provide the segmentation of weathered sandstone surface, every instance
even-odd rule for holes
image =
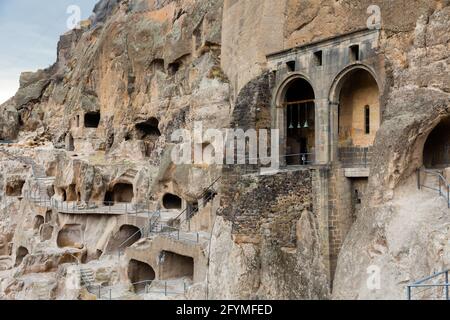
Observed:
[[[450,1],[442,0],[427,1],[353,0],[100,0],[89,20],[59,38],[57,61],[49,69],[22,73],[18,92],[0,108],[0,299],[84,299],[131,298],[166,299],[187,297],[191,299],[404,299],[406,284],[450,267],[450,212],[443,198],[433,191],[417,190],[416,170],[424,165],[424,147],[432,130],[450,115]],[[268,54],[305,45],[291,52],[301,52],[310,45],[332,38],[338,46],[342,35],[366,29],[371,4],[381,7],[381,24],[374,53],[381,58],[380,100],[381,120],[371,151],[370,173],[358,209],[335,205],[342,198],[353,200],[354,185],[347,182],[342,164],[330,156],[326,163],[307,167],[294,166],[274,175],[260,175],[245,171],[246,167],[199,164],[176,165],[170,158],[175,143],[170,136],[179,129],[192,130],[198,121],[204,128],[274,129],[280,74],[287,66],[273,71]],[[368,288],[368,271],[374,266],[380,270],[380,288]],[[341,229],[342,243],[331,244],[334,229]],[[158,224],[148,226],[150,215],[159,211]],[[73,266],[81,269],[81,279],[71,280]],[[153,284],[159,293],[138,281],[162,280]],[[191,147],[204,148],[214,141],[200,141]],[[161,294],[167,286],[174,295]],[[332,129],[326,127],[320,134],[328,134]],[[335,103],[326,98],[319,103]]]

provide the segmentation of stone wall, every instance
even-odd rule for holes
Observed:
[[[214,277],[209,285],[212,296],[245,298],[312,299],[326,298],[328,294],[328,258],[327,201],[328,193],[323,191],[327,188],[326,179],[328,170],[314,169],[281,172],[273,176],[241,175],[230,169],[222,179],[221,192],[221,208],[218,213],[221,223],[229,224],[230,229],[215,226],[213,233],[210,272]],[[229,272],[251,269],[254,276],[248,277],[243,275],[239,283],[229,283],[227,271],[219,272],[217,262],[222,259],[228,266],[235,265]],[[221,238],[224,232],[229,235],[234,243],[230,250],[245,250],[247,257],[231,258],[235,255],[242,256],[237,252],[230,253],[229,257],[222,256]],[[218,283],[228,281],[227,286],[218,291]],[[244,259],[238,265],[230,259]],[[240,291],[243,286],[249,286],[245,291]]]

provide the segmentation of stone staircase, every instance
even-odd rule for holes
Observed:
[[[85,268],[80,268],[80,273],[81,285],[89,289],[90,288],[95,286],[95,275],[94,271],[90,268],[83,267]]]
[[[37,300],[50,300],[50,294],[47,287],[41,285],[36,288],[36,292]]]

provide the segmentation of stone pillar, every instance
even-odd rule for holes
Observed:
[[[286,156],[285,158],[286,153],[287,125],[287,121],[286,117],[287,115],[285,106],[276,106],[276,119],[275,128],[279,129],[279,139],[280,165],[281,167],[285,167],[287,163],[286,162]]]
[[[339,108],[339,104],[334,102],[330,102],[329,104],[330,122],[330,162],[338,161],[338,157],[339,135],[339,118],[338,120],[339,114],[338,110]]]
[[[330,143],[329,130],[329,112],[328,107],[329,107],[327,99],[316,99],[315,106],[315,164],[324,165],[329,163],[329,147]]]
[[[329,210],[330,212],[329,203],[329,177],[330,173],[328,168],[323,167],[311,170],[312,178],[312,194],[316,195],[313,199],[313,204],[319,225],[320,247],[321,255],[325,266],[328,271],[327,277],[330,279],[330,263],[329,230]]]

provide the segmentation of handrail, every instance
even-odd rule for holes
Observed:
[[[119,252],[119,259],[121,254],[121,249],[125,244],[139,233],[143,236],[145,235],[145,227],[143,228],[141,228],[128,238],[124,241],[118,246]],[[150,219],[148,227],[149,227],[149,231],[150,233],[153,224],[152,223],[152,219],[155,217],[160,218],[161,216],[161,215],[160,211],[158,211],[154,213]]]
[[[222,177],[223,176],[219,176],[218,178],[214,180],[214,182],[207,187],[208,188],[203,189],[203,191],[200,197],[201,198],[203,198],[210,190]],[[180,214],[176,216],[173,220],[178,220],[183,214],[187,212],[188,208],[187,206]]]
[[[168,285],[173,284],[177,284],[181,281],[177,280],[145,280],[137,282],[129,284],[127,286],[145,285],[144,294],[153,293],[164,293],[165,296],[172,294],[186,294],[187,290],[189,287],[183,279],[183,291],[179,290],[174,290],[170,291],[168,288]],[[113,286],[108,286],[104,287],[99,285],[97,289],[98,291],[98,299],[102,299],[103,295],[102,292],[105,291],[109,292],[109,300],[113,300],[112,295],[112,291],[117,288],[121,288],[125,285],[117,285]],[[156,290],[149,290],[149,287],[154,284],[159,285],[164,285],[164,291]],[[114,299],[119,299],[124,296],[119,297]],[[143,293],[137,293],[138,296]]]
[[[158,234],[161,236],[166,236],[173,239],[191,242],[194,243],[199,243],[200,241],[200,233],[198,232],[191,232],[183,231],[179,228],[166,225],[159,223],[151,228],[150,232]],[[183,236],[183,232],[185,234],[190,234],[195,236],[195,240],[186,236]]]
[[[450,293],[449,289],[450,285],[449,280],[449,276],[450,270],[444,270],[446,271],[439,272],[427,277],[417,281],[411,284],[406,287],[407,291],[407,300],[412,300],[412,289],[417,288],[427,288],[424,290],[420,292],[422,292],[429,289],[442,287],[444,290],[445,298],[446,300],[450,300]],[[424,282],[434,279],[435,279],[443,275],[444,275],[444,281],[446,281],[442,284],[424,284]]]
[[[418,169],[417,170],[417,177],[418,189],[420,190],[422,187],[436,191],[438,191],[440,196],[443,196],[447,201],[448,208],[450,209],[450,184],[441,172],[428,169],[424,168],[420,168]],[[422,183],[421,176],[421,172],[422,172],[428,175],[432,175],[438,178],[438,188],[428,186]],[[443,188],[444,186],[444,190],[442,190]],[[445,193],[445,189],[446,187],[446,191]]]

